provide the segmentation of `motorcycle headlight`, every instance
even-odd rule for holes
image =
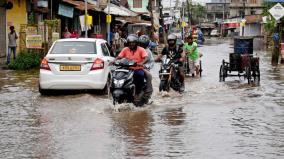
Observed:
[[[167,73],[167,70],[163,70],[163,73]]]
[[[126,80],[122,79],[120,80],[114,80],[114,84],[118,87],[122,87],[125,81]]]

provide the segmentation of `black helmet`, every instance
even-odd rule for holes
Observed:
[[[149,46],[150,42],[150,38],[146,35],[143,35],[139,37],[139,45],[144,48],[147,48]]]
[[[169,34],[171,35],[168,35],[168,40],[167,38],[168,44],[170,47],[174,47],[176,45],[177,37],[177,36],[173,34]]]
[[[129,36],[128,34],[127,41],[128,43],[132,42],[136,42],[137,44],[138,40],[138,36],[134,34],[130,34]]]

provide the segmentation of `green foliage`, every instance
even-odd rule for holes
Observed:
[[[44,22],[49,26],[52,28],[57,27],[59,25],[60,21],[59,19],[55,19],[53,20],[45,20]]]
[[[40,66],[40,62],[43,56],[43,54],[35,51],[24,51],[20,53],[19,54],[16,59],[16,60],[13,61],[8,65],[9,69],[18,70],[26,70],[39,67]]]
[[[270,9],[275,5],[278,3],[265,2],[264,1],[262,5],[263,7],[263,16],[265,16],[269,17],[266,24],[264,26],[265,30],[270,33],[275,32],[276,28],[276,22],[274,18],[270,15],[269,10]],[[282,23],[284,23],[284,18],[281,18],[280,21]],[[282,3],[280,4],[284,6],[284,3]]]

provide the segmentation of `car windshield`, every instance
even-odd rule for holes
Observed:
[[[51,54],[96,54],[96,49],[95,44],[94,42],[76,41],[63,41],[61,42],[56,42],[51,52]]]

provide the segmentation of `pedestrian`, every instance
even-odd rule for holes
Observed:
[[[13,58],[15,61],[16,57],[16,53],[17,43],[16,41],[18,38],[17,34],[16,34],[14,26],[10,26],[10,33],[8,34],[8,38],[9,42],[8,45],[8,49],[7,64],[11,63],[10,62],[11,54],[12,51],[13,53]]]
[[[65,27],[65,29],[63,33],[63,38],[70,38],[71,37],[71,33],[69,31],[67,27]]]
[[[70,38],[78,38],[79,36],[78,32],[76,31],[78,30],[74,30],[74,32],[73,30],[70,36]]]

